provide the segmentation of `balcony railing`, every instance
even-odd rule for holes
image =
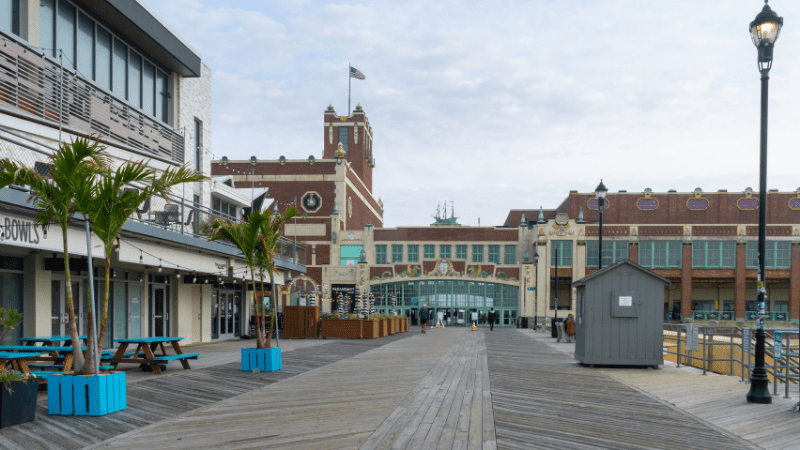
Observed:
[[[167,199],[157,196],[144,203],[129,219],[143,224],[154,227],[200,238],[207,239],[207,234],[203,232],[203,224],[207,223],[216,218],[235,220],[230,216],[195,203],[180,196],[174,196]],[[0,159],[8,158],[30,168],[46,168],[48,161],[48,156],[57,150],[53,147],[45,146],[24,135],[12,132],[0,127]],[[285,262],[303,266],[306,266],[306,246],[281,236],[274,259]],[[185,195],[194,195],[193,190]],[[129,189],[137,189],[134,185]],[[174,192],[180,192],[179,188]]]
[[[734,320],[734,311],[701,310],[693,310],[690,317],[694,320],[725,320],[730,321]],[[788,311],[765,311],[765,320],[770,321],[789,321],[790,319]],[[757,311],[746,311],[745,316],[745,320],[755,320],[757,317]]]
[[[16,36],[0,31],[0,36],[4,41],[4,46],[0,46],[0,105],[45,120],[73,128],[81,132],[115,140],[149,157],[155,157],[179,164],[184,164],[184,136],[172,128],[117,98],[70,69],[63,69],[63,90],[59,78],[61,70],[58,62],[20,41]]]
[[[207,235],[203,230],[203,225],[217,218],[228,220],[232,219],[228,214],[224,214],[201,205],[197,205],[180,197],[172,198],[168,201],[162,197],[152,197],[149,202],[145,203],[131,219],[138,222],[180,233],[207,239]],[[281,261],[306,266],[306,246],[282,236],[279,240],[275,258]]]

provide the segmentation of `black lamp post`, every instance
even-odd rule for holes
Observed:
[[[540,256],[537,251],[534,255],[534,260],[535,274],[537,282],[537,286],[535,288],[535,306],[534,327],[534,333],[537,329],[538,321],[538,264]]]
[[[598,252],[598,270],[602,268],[602,239],[603,235],[602,231],[603,221],[603,214],[605,203],[606,195],[608,191],[606,187],[603,183],[602,178],[600,183],[597,187],[595,191],[596,198],[598,202],[599,214],[599,229]]]
[[[758,65],[761,76],[761,121],[760,154],[759,222],[759,236],[758,245],[759,267],[757,284],[758,306],[757,328],[756,332],[755,365],[750,377],[750,390],[745,398],[750,403],[766,404],[771,403],[771,396],[769,392],[769,381],[764,363],[765,345],[766,334],[763,328],[765,307],[765,270],[767,186],[766,182],[767,170],[767,132],[768,90],[769,71],[771,67],[774,44],[778,37],[784,20],[769,8],[766,0],[762,10],[750,24],[750,32],[753,41],[758,50]]]

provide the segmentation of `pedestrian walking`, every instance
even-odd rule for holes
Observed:
[[[422,310],[421,308],[420,315],[421,333],[425,334],[426,332],[427,325],[428,319],[428,314],[427,305],[423,305]]]
[[[493,328],[495,323],[496,317],[496,313],[492,307],[489,312],[488,317],[490,325],[490,331],[493,331]]]
[[[575,337],[577,332],[574,317],[572,314],[569,314],[565,323],[564,327],[567,338],[566,337],[566,342],[575,342]]]

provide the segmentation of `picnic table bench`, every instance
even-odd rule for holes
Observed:
[[[114,341],[120,344],[115,354],[110,359],[109,363],[115,370],[119,363],[136,363],[141,365],[143,369],[149,366],[154,373],[161,374],[162,370],[159,363],[168,363],[169,361],[176,360],[180,361],[184,369],[191,369],[188,359],[197,359],[201,354],[197,353],[184,354],[178,342],[184,339],[180,337],[144,337],[146,338],[124,339],[118,339]],[[164,343],[170,343],[176,354],[168,355]],[[136,344],[136,350],[131,354],[126,352],[128,345]],[[160,356],[154,353],[159,347],[161,351]]]

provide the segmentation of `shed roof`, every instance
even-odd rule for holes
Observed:
[[[667,279],[658,275],[652,271],[629,260],[623,260],[618,262],[593,273],[587,276],[573,282],[571,286],[574,287],[584,286],[586,282],[594,278],[602,275],[623,265],[629,265],[652,277],[661,281],[667,285],[671,284],[670,280]]]

